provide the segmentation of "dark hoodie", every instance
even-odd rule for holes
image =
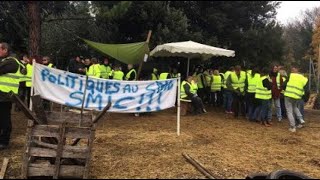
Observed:
[[[283,82],[281,74],[280,77],[281,75],[280,80],[280,85],[279,90],[277,86],[277,81],[276,81],[278,73],[276,72],[271,71],[269,74],[269,75],[272,80],[272,89],[271,87],[272,93],[272,97],[273,99],[277,99],[281,97],[280,96],[282,90]]]

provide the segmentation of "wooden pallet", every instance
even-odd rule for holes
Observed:
[[[34,112],[31,112],[15,94],[14,99],[29,120],[28,121],[26,139],[26,143],[23,156],[22,171],[22,178],[26,179],[33,178],[49,179],[68,178],[80,178],[87,179],[89,174],[89,169],[93,142],[95,137],[95,133],[96,123],[101,119],[111,106],[111,102],[96,116],[85,114],[83,115],[71,112],[45,112],[41,104],[41,99],[39,96],[31,97],[34,104]]]
[[[88,178],[92,147],[95,135],[95,126],[89,127],[76,127],[66,126],[65,123],[58,125],[37,125],[29,120],[27,130],[27,139],[24,153],[22,173],[22,178],[47,177],[55,179],[62,178],[82,178],[86,179]],[[59,140],[57,144],[41,141],[44,137],[49,138],[55,138]],[[81,142],[76,146],[72,146],[73,140],[75,139],[81,139]]]

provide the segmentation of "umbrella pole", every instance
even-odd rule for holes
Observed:
[[[139,66],[138,70],[137,75],[136,79],[137,78],[136,80],[139,80],[141,71],[142,70],[142,66],[144,62],[144,60],[142,60],[139,65]],[[147,38],[146,43],[149,43],[151,36],[152,31],[150,30],[149,30]],[[148,56],[147,57],[150,55],[148,54],[147,53]]]
[[[190,63],[190,58],[188,58],[187,71],[186,77],[188,77],[189,73]]]

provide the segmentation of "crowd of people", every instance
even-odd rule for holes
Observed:
[[[189,76],[185,77],[181,84],[180,99],[191,101],[193,108],[193,114],[198,114],[207,113],[205,105],[209,105],[217,107],[223,107],[226,114],[232,114],[237,118],[240,116],[246,117],[250,121],[254,121],[259,122],[263,125],[268,127],[272,125],[272,104],[274,104],[278,121],[282,121],[283,118],[287,117],[290,123],[290,131],[295,132],[297,128],[303,127],[304,122],[304,103],[309,99],[308,84],[308,79],[301,74],[297,65],[292,65],[291,71],[288,76],[282,66],[274,65],[270,71],[266,68],[260,68],[255,67],[251,69],[243,70],[240,66],[230,67],[229,70],[223,73],[216,69],[211,68],[205,69],[201,66],[197,66]],[[11,131],[11,111],[12,105],[11,98],[11,94],[17,94],[24,102],[26,99],[29,107],[30,97],[30,90],[32,85],[32,81],[33,68],[32,64],[34,60],[46,66],[53,68],[55,67],[49,56],[42,57],[41,60],[25,55],[20,59],[11,53],[8,43],[1,42],[0,47],[0,119],[0,150],[6,148],[9,143]],[[170,66],[160,71],[155,67],[149,73],[145,73],[139,78],[136,69],[132,64],[128,64],[125,73],[122,70],[122,66],[117,64],[112,66],[106,57],[101,63],[97,58],[85,58],[78,56],[73,60],[71,60],[67,68],[69,72],[85,75],[98,78],[109,79],[133,81],[138,80],[163,80],[178,77],[178,68],[174,66]],[[45,109],[49,110],[50,106],[49,102],[44,100],[44,105]]]
[[[204,70],[201,66],[196,67],[193,73],[184,80],[181,85],[181,94],[180,98],[184,100],[191,100],[194,115],[206,113],[204,103],[216,107],[223,107],[226,114],[232,114],[236,118],[242,116],[253,122],[257,122],[267,127],[272,126],[272,121],[273,111],[272,104],[274,104],[275,113],[278,121],[281,122],[284,118],[288,118],[290,125],[289,131],[296,132],[296,128],[302,128],[304,123],[304,103],[309,100],[308,79],[301,74],[299,66],[293,64],[289,76],[282,66],[276,65],[272,66],[271,70],[265,67],[260,69],[256,67],[251,69],[243,70],[240,66],[230,67],[228,71],[221,73],[217,70],[213,69]]]

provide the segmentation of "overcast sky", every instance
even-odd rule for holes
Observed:
[[[306,9],[310,9],[314,7],[320,7],[320,1],[282,1],[282,2],[279,9],[278,7],[277,14],[277,19],[283,24],[287,24],[287,22],[299,16],[300,12],[306,10]]]

